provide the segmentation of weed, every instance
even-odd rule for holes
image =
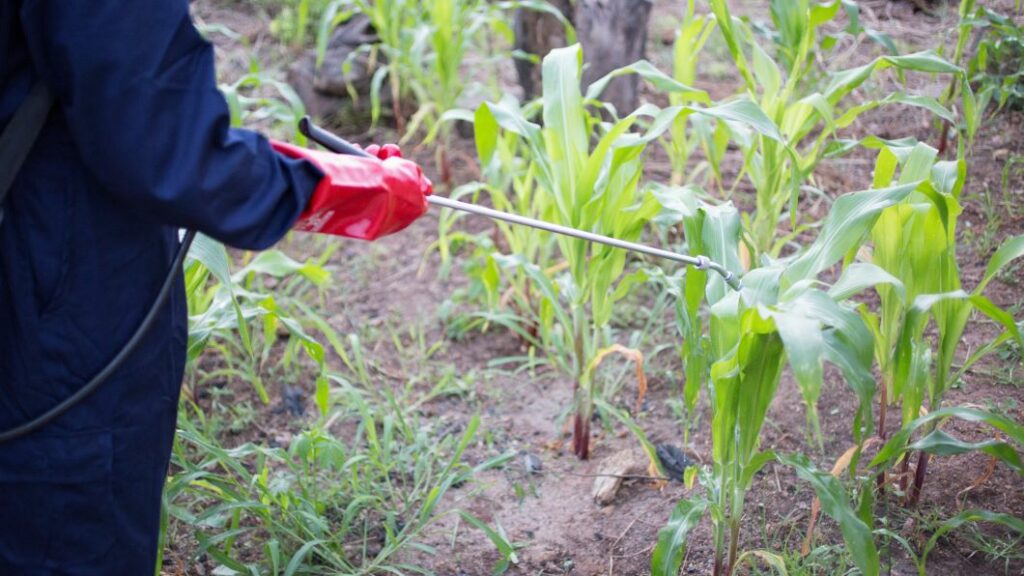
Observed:
[[[511,542],[500,524],[496,524],[494,529],[472,515],[466,512],[460,512],[462,519],[485,534],[500,554],[500,558],[491,573],[497,575],[503,574],[512,566],[518,564],[518,558],[516,554],[516,550],[524,548],[525,544]]]
[[[371,574],[386,570],[424,572],[416,567],[395,563],[394,554],[437,518],[435,511],[440,498],[473,471],[460,462],[462,453],[474,436],[479,421],[473,419],[461,437],[433,435],[428,427],[421,427],[413,415],[396,409],[392,402],[370,404],[368,395],[344,384],[335,390],[346,409],[325,415],[323,422],[336,426],[353,426],[351,441],[343,442],[318,425],[294,437],[288,448],[269,448],[247,444],[228,450],[194,426],[185,413],[173,457],[174,469],[165,491],[165,504],[171,518],[192,527],[199,544],[198,555],[206,554],[217,564],[243,574],[280,573],[326,573]]]

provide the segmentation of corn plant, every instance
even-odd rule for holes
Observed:
[[[772,57],[747,23],[731,16],[727,0],[709,0],[717,26],[743,82],[744,91],[779,128],[784,138],[781,142],[728,125],[729,131],[741,150],[744,162],[733,188],[746,176],[755,190],[755,208],[747,238],[756,260],[762,255],[777,256],[782,247],[809,224],[799,222],[795,208],[800,195],[818,164],[825,156],[845,153],[850,145],[834,141],[838,132],[852,123],[863,113],[883,105],[900,104],[923,108],[951,122],[954,116],[931,97],[893,92],[881,98],[847,103],[849,95],[877,72],[891,67],[898,72],[913,71],[959,75],[961,70],[930,51],[902,56],[882,56],[865,65],[831,73],[825,88],[817,90],[815,60],[828,52],[836,42],[830,38],[819,39],[819,28],[837,15],[842,2],[812,3],[808,1],[772,0],[771,5],[779,63]],[[791,229],[787,235],[777,239],[779,225],[787,211]]]
[[[465,216],[462,212],[450,211],[439,215],[439,239],[430,247],[438,250],[442,264],[441,274],[447,273],[453,242],[474,247],[474,255],[467,259],[466,269],[475,293],[469,297],[484,303],[484,310],[472,312],[461,329],[485,328],[494,321],[521,333],[525,339],[534,345],[543,312],[542,299],[533,287],[533,281],[518,263],[504,254],[518,255],[523,260],[553,274],[561,265],[553,261],[555,247],[554,238],[525,227],[495,221],[494,234],[473,234],[455,229],[456,224]],[[540,110],[539,102],[522,108],[511,96],[476,110],[474,121],[478,156],[489,161],[480,163],[483,181],[462,186],[452,193],[453,198],[470,197],[476,203],[485,195],[496,209],[541,219],[550,219],[554,205],[550,196],[537,187],[537,167],[523,139],[513,132],[501,130],[494,119],[495,114],[522,118],[532,122]]]
[[[865,313],[876,332],[876,354],[883,376],[878,429],[883,433],[888,402],[900,402],[904,427],[916,418],[924,407],[933,412],[940,407],[944,395],[967,369],[1008,339],[1013,338],[1020,342],[1021,336],[1012,316],[996,306],[983,295],[984,288],[1000,270],[1024,253],[1024,237],[1012,238],[994,254],[980,283],[970,292],[964,291],[956,256],[956,223],[960,208],[959,199],[964,183],[965,161],[936,161],[938,151],[922,143],[912,147],[884,146],[879,152],[875,167],[875,185],[890,182],[921,182],[920,188],[901,203],[885,210],[872,232],[873,250],[871,259],[888,277],[885,285],[878,286],[881,308],[878,317]],[[957,370],[953,369],[958,347],[973,311],[982,312],[1004,329],[993,341],[979,348]],[[908,500],[916,502],[926,474],[928,455],[922,451]],[[924,330],[933,321],[938,332],[934,344]],[[906,489],[908,462],[905,458],[901,485]]]
[[[977,451],[1004,463],[1020,476],[1024,478],[1024,463],[1021,456],[1024,445],[1024,428],[1011,419],[995,413],[968,407],[950,407],[940,409],[917,418],[906,425],[887,442],[871,462],[871,466],[884,470],[893,467],[900,458],[907,459],[913,451],[942,456],[954,455]],[[992,512],[984,510],[965,510],[942,522],[917,554],[907,540],[890,531],[879,531],[899,542],[917,566],[920,576],[927,574],[927,558],[941,537],[967,523],[987,522],[1001,524],[1024,536],[1024,520],[1009,514]],[[996,438],[972,442],[959,439],[943,431],[940,425],[953,419],[976,424],[983,424],[992,429]],[[911,444],[912,436],[920,430],[928,433]]]
[[[257,4],[278,10],[269,26],[269,31],[280,40],[292,46],[301,46],[305,44],[309,34],[327,6],[329,0],[257,0]]]
[[[675,298],[676,323],[682,342],[679,350],[684,367],[683,403],[688,416],[694,413],[700,393],[707,382],[710,353],[710,339],[708,333],[707,318],[703,311],[705,303],[713,305],[726,295],[728,289],[717,275],[709,275],[704,270],[688,269],[681,280],[674,276],[666,278],[666,288]],[[742,267],[737,255],[723,239],[737,237],[741,224],[739,212],[730,204],[717,205],[699,201],[700,190],[689,184],[683,188],[657,188],[654,193],[664,209],[658,220],[663,224],[682,224],[687,242],[686,249],[691,253],[708,255],[735,274],[742,274]],[[684,445],[691,429],[688,425],[685,430]]]
[[[522,169],[533,170],[534,185],[547,197],[543,216],[559,224],[634,241],[659,209],[656,200],[639,185],[642,174],[641,156],[647,144],[663,134],[678,117],[696,114],[728,119],[771,134],[775,128],[743,99],[714,107],[678,106],[662,110],[647,104],[624,118],[607,123],[590,108],[611,78],[635,72],[666,91],[676,92],[690,102],[707,102],[707,94],[676,82],[644,61],[613,72],[591,85],[584,96],[580,88],[582,54],[578,45],[550,52],[543,62],[542,127],[526,118],[518,108],[500,104],[483,104],[476,114],[477,140],[481,164],[488,167],[502,148],[500,132],[515,134],[530,159]],[[557,238],[556,246],[565,263],[565,274],[554,278],[519,254],[505,260],[530,277],[540,298],[543,344],[552,354],[554,362],[575,380],[576,392],[574,427],[574,450],[581,458],[587,458],[591,404],[591,381],[596,362],[610,343],[606,329],[616,303],[644,276],[638,273],[625,275],[626,254],[620,250],[575,239]]]
[[[362,47],[349,58],[368,53],[374,69],[371,87],[371,116],[374,123],[379,119],[382,107],[382,90],[388,89],[398,129],[406,142],[425,126],[424,142],[429,143],[440,134],[442,138],[438,153],[442,168],[446,170],[445,150],[449,129],[447,120],[462,116],[455,110],[467,85],[463,64],[469,53],[484,57],[484,64],[506,55],[493,40],[501,36],[510,43],[512,33],[507,21],[507,12],[519,8],[541,10],[552,14],[565,23],[570,39],[572,32],[563,15],[545,2],[526,0],[493,3],[483,0],[334,0],[327,7],[321,19],[317,40],[318,62],[322,61],[331,31],[356,13],[365,14],[379,37],[379,44]],[[415,113],[402,109],[405,103],[415,104]]]
[[[944,96],[944,102],[947,106],[959,97],[963,104],[964,129],[968,146],[972,143],[977,130],[986,114],[997,112],[1005,106],[1020,107],[1024,102],[1024,75],[1020,70],[1024,55],[1024,28],[1016,24],[1012,18],[978,5],[976,0],[961,0],[958,11],[959,20],[952,62],[961,64],[966,71],[961,77],[952,79]],[[941,123],[939,145],[939,156],[943,155],[948,147],[950,121]],[[968,54],[968,42],[975,36],[973,54]]]
[[[1024,62],[1024,25],[1017,24],[1013,17],[998,13],[980,6],[972,16],[967,18],[968,25],[981,29],[983,36],[978,43],[976,52],[968,61],[966,67],[969,81],[978,86],[976,90],[979,101],[977,108],[981,114],[993,103],[996,111],[1008,107],[1019,109],[1024,106],[1024,71],[1020,70]]]
[[[414,66],[419,64],[415,59],[423,56],[430,38],[422,34],[417,38],[416,31],[425,29],[427,16],[418,3],[405,0],[383,0],[379,1],[353,0],[337,0],[328,5],[321,19],[317,37],[317,66],[322,65],[331,33],[335,27],[347,21],[355,13],[363,14],[368,18],[379,39],[379,45],[360,46],[360,52],[370,54],[371,62],[376,64],[372,82],[371,111],[374,124],[379,119],[382,108],[381,91],[388,79],[394,114],[400,130],[404,132],[404,116],[401,108],[403,99],[410,98],[413,92],[410,78],[414,71]],[[347,61],[341,65],[346,66],[352,65]],[[354,58],[358,53],[353,53],[349,58]]]
[[[685,116],[676,119],[662,143],[668,153],[672,168],[671,181],[672,185],[680,185],[687,181],[694,181],[696,175],[692,173],[687,177],[686,173],[691,156],[699,146],[710,159],[707,165],[715,171],[715,176],[721,179],[718,169],[728,136],[723,125],[714,133],[711,129],[713,125],[708,118],[700,116]],[[695,0],[689,1],[673,46],[673,78],[684,85],[694,86],[697,78],[697,67],[700,53],[715,27],[715,18],[695,13]],[[669,93],[669,103],[674,106],[686,104],[682,94]],[[692,125],[693,133],[686,129]]]
[[[745,497],[757,471],[777,456],[759,449],[760,432],[787,360],[803,395],[812,428],[817,429],[816,403],[820,394],[824,360],[836,365],[861,401],[854,418],[853,432],[858,441],[871,432],[871,403],[874,393],[872,331],[847,299],[885,279],[871,269],[851,267],[834,285],[823,291],[818,277],[864,245],[884,210],[897,205],[924,184],[913,182],[842,195],[833,205],[815,242],[795,256],[749,271],[744,278],[745,289],[739,293],[725,293],[691,269],[678,292],[684,299],[681,331],[701,341],[685,358],[704,368],[712,417],[712,468],[702,476],[707,496],[682,505],[655,558],[660,574],[670,574],[677,561],[679,544],[686,536],[677,532],[695,523],[706,511],[710,516],[714,534],[716,574],[731,574],[744,557],[740,552],[739,533]],[[712,207],[695,199],[693,187],[662,191],[659,197],[668,210],[682,218],[689,246],[701,246],[721,261],[739,263],[740,232],[736,214],[727,207]],[[858,567],[866,574],[877,574],[877,554],[864,521],[841,505],[835,487],[827,484],[797,456],[781,458],[833,502],[830,514],[836,515]],[[699,332],[691,326],[700,319],[689,311],[700,295],[710,303],[710,316]]]
[[[305,136],[296,129],[298,120],[305,115],[305,108],[301,99],[290,85],[273,78],[267,73],[260,70],[258,62],[253,61],[250,72],[229,84],[221,84],[219,87],[229,105],[232,126],[255,125],[265,122],[272,124],[287,126],[291,131],[291,135],[297,143],[302,144],[306,142]],[[277,95],[275,96],[253,94],[270,89]]]

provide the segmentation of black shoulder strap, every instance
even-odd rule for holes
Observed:
[[[19,107],[0,136],[0,224],[3,218],[3,205],[16,176],[25,160],[45,122],[54,100],[46,84],[39,82],[32,87],[27,97]]]

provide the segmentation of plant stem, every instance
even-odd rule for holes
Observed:
[[[923,451],[919,453],[919,459],[915,474],[914,482],[909,495],[908,501],[911,506],[916,505],[920,496],[927,471],[927,467],[929,460],[929,454]]]
[[[907,479],[909,472],[909,464],[910,454],[904,454],[901,467],[900,474],[900,489],[905,493],[907,489]]]
[[[580,305],[574,309],[574,344],[576,359],[576,369],[577,377],[574,390],[574,398],[576,406],[576,413],[574,419],[574,428],[573,439],[574,453],[582,460],[586,460],[589,456],[590,404],[589,400],[590,388],[586,373],[587,365],[585,353],[586,347],[584,340],[583,325],[583,312]]]
[[[734,570],[737,556],[738,548],[739,530],[740,526],[738,518],[733,518],[730,522],[730,536],[728,562],[725,574],[726,576],[730,576]]]
[[[714,561],[713,572],[713,576],[722,576],[722,548],[716,536],[716,545]]]
[[[886,428],[885,430],[887,408],[888,384],[887,378],[883,377],[881,384],[880,395],[880,406],[878,424],[878,435],[883,446],[885,444],[886,436]],[[877,486],[880,492],[884,490],[886,479],[886,474],[884,469],[880,471],[876,477]]]

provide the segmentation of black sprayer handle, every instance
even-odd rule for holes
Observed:
[[[304,116],[299,122],[299,131],[304,135],[335,153],[354,156],[373,157],[371,154],[347,141],[313,124],[308,116]]]

